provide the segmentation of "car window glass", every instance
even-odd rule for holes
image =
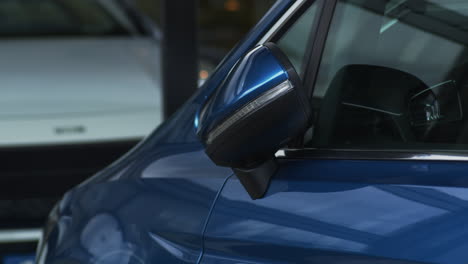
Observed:
[[[318,6],[320,1],[315,1],[292,25],[277,42],[278,47],[285,53],[300,76],[302,74],[305,64],[306,58],[306,53],[309,41],[309,37],[311,32],[317,21]]]
[[[468,2],[456,0],[435,0],[427,1],[405,0],[339,0],[327,40],[311,102],[316,114],[312,137],[307,139],[309,146],[335,148],[432,149],[445,150],[465,148],[468,141],[468,126],[466,115],[468,107],[468,48]]]

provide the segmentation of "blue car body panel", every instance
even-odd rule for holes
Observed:
[[[468,258],[468,176],[468,163],[443,161],[393,161],[302,159],[281,159],[279,171],[274,177],[264,199],[252,200],[230,169],[215,166],[204,153],[204,149],[196,135],[201,107],[222,83],[239,58],[255,46],[261,37],[294,1],[280,1],[234,50],[230,53],[208,81],[178,112],[131,152],[89,180],[67,193],[56,208],[56,224],[47,238],[46,263],[300,263],[346,263],[399,264],[432,263],[451,264],[466,263]],[[224,110],[221,103],[217,110]]]
[[[187,144],[168,147],[151,154],[146,160],[132,166],[104,182],[86,185],[74,190],[64,202],[69,203],[62,206],[60,218],[48,245],[50,252],[48,262],[68,260],[78,261],[82,263],[127,263],[132,260],[136,262],[150,263],[157,259],[161,263],[196,263],[201,254],[202,236],[207,216],[218,191],[226,178],[231,174],[230,170],[212,165],[200,146]]]
[[[266,46],[258,46],[247,54],[240,60],[213,96],[211,102],[206,105],[202,111],[204,115],[199,117],[200,123],[204,130],[210,130],[228,117],[228,115],[254,99],[263,93],[285,81],[289,78],[287,71],[278,61]],[[202,135],[205,132],[201,131]]]
[[[225,185],[212,213],[205,235],[205,252],[202,263],[385,263],[441,263],[448,264],[465,263],[468,255],[468,226],[465,222],[468,218],[468,181],[466,177],[468,163],[423,161],[367,161],[345,160],[282,160],[280,170],[273,180],[265,198],[252,201],[236,177],[231,177]]]
[[[32,263],[34,260],[34,255],[25,255],[20,254],[16,255],[8,255],[3,257],[2,263],[5,264],[23,264]]]

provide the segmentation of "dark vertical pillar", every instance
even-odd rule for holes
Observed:
[[[173,114],[195,91],[198,85],[198,41],[197,37],[198,25],[197,17],[198,9],[198,0],[162,0],[161,12],[163,37],[161,50],[162,54],[162,77],[164,108],[163,106],[164,117],[166,118]]]

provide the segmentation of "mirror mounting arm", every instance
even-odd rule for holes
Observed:
[[[265,194],[268,189],[272,176],[276,173],[278,169],[278,165],[275,158],[273,158],[253,168],[247,169],[233,168],[234,172],[252,199],[258,199],[263,198]]]

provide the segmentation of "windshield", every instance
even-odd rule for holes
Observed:
[[[75,36],[86,36],[115,35],[130,34],[97,0],[0,0],[0,37],[38,37],[68,35]]]

